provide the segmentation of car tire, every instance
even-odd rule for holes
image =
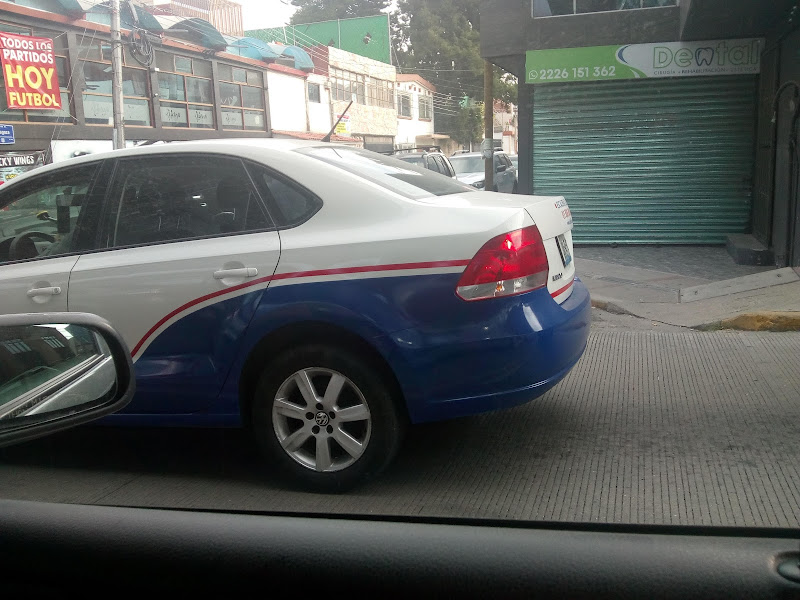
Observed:
[[[288,351],[267,365],[258,381],[252,405],[252,421],[255,440],[264,456],[294,482],[307,489],[319,492],[343,492],[381,472],[396,455],[403,437],[405,421],[399,410],[399,400],[392,384],[375,362],[358,352],[326,345],[310,345]],[[332,382],[335,388],[328,395],[328,387]]]

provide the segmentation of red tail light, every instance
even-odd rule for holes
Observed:
[[[543,242],[538,228],[534,225],[500,235],[488,241],[477,253],[469,264],[459,280],[456,292],[464,300],[471,301],[519,294],[546,286],[549,267]]]

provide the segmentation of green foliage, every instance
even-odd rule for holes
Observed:
[[[464,95],[478,101],[483,101],[483,76],[484,62],[480,55],[480,0],[398,0],[398,10],[391,16],[393,44],[400,71],[417,73],[437,86],[439,112],[436,117],[437,131],[449,133],[459,130],[458,136],[465,134],[464,117],[460,112],[459,102]],[[493,84],[493,96],[507,103],[516,103],[517,97],[516,79],[495,66]],[[442,95],[452,95],[452,100],[444,99]],[[454,115],[447,112],[459,113]]]
[[[483,74],[484,62],[480,55],[480,0],[398,0],[396,10],[390,16],[393,55],[400,72],[419,74],[437,87],[435,103],[436,131],[451,134],[460,144],[481,139],[482,124],[477,126],[478,133],[473,136],[476,108],[463,109],[459,104],[464,96],[483,102]],[[375,15],[392,5],[391,0],[291,0],[298,10],[292,17],[293,24]],[[493,93],[495,98],[507,103],[517,101],[517,79],[494,66]]]
[[[451,138],[460,144],[466,145],[472,142],[479,142],[483,137],[483,105],[459,108],[457,114],[450,119],[452,126],[450,133]]]
[[[291,18],[291,24],[298,24],[311,23],[330,20],[370,16],[375,16],[391,5],[391,0],[291,0],[291,4],[299,8]]]

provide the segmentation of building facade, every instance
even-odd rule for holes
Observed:
[[[357,138],[363,141],[364,148],[381,152],[393,150],[398,128],[398,122],[395,101],[396,71],[394,66],[333,47],[320,46],[310,49],[315,68],[313,72],[328,81],[332,124],[342,117],[337,133]]]
[[[777,265],[800,264],[800,229],[797,225],[797,171],[790,153],[793,120],[791,90],[776,95],[782,82],[798,79],[797,2],[780,0],[766,4],[755,0],[636,0],[612,3],[601,0],[487,0],[482,3],[481,37],[482,55],[519,77],[519,180],[521,192],[566,195],[575,216],[575,240],[580,243],[727,243],[735,257],[757,261],[774,260]]]
[[[396,141],[396,147],[400,149],[420,146],[435,145],[434,132],[435,125],[433,107],[433,100],[436,90],[435,86],[417,74],[397,74],[396,94],[398,129]]]
[[[499,100],[495,100],[493,104],[493,138],[495,146],[501,149],[508,154],[517,154],[517,106],[512,103],[505,103]]]
[[[197,21],[182,25],[185,33],[193,34],[196,42],[174,37],[143,11],[139,16],[140,27],[149,28],[150,56],[138,54],[132,41],[129,13],[123,13],[124,64],[123,83],[125,128],[128,145],[147,142],[234,137],[268,137],[272,135],[271,117],[281,128],[308,131],[305,79],[313,65],[306,52],[296,47],[254,48],[235,40],[224,40],[209,23],[202,33],[192,29]],[[0,0],[0,32],[52,39],[62,106],[59,110],[10,110],[6,103],[6,89],[0,90],[0,181],[4,181],[39,164],[112,148],[111,47],[107,8],[95,6],[89,12],[63,14],[33,7],[37,2],[28,0],[25,6]],[[56,3],[42,0],[41,6],[50,10]],[[231,44],[220,51],[219,40]],[[270,96],[270,84],[276,88],[275,98]],[[239,55],[245,48],[251,56]],[[6,85],[0,76],[0,88]]]
[[[243,23],[242,6],[236,2],[228,0],[139,0],[141,4],[152,8],[153,14],[158,15],[188,18],[200,18],[210,23],[222,34],[240,37],[244,35]]]

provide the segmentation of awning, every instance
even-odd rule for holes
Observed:
[[[228,45],[227,50],[230,53],[246,57],[257,60],[273,60],[278,59],[281,55],[280,51],[277,52],[271,48],[269,44],[258,39],[249,37],[238,38]]]
[[[132,3],[122,2],[120,13],[121,27],[127,29],[132,29],[136,26],[155,34],[160,34],[164,32],[164,29],[157,19],[143,8]],[[134,13],[130,10],[133,5],[135,12],[135,19]]]
[[[84,9],[77,0],[51,0],[51,4],[53,5],[52,12],[75,18],[81,18],[85,13]]]
[[[176,37],[216,51],[225,51],[229,44],[219,31],[209,22],[199,18],[188,18],[180,21],[169,27],[165,32],[168,35]]]
[[[313,70],[314,66],[312,59],[306,51],[299,47],[291,45],[292,46],[283,46],[283,54],[295,58],[295,68],[302,70]],[[277,46],[273,44],[270,46]]]
[[[228,52],[253,59],[268,62],[276,61],[282,58],[292,61],[294,68],[306,71],[313,70],[314,66],[312,59],[306,51],[299,47],[265,42],[259,39],[250,37],[243,37],[231,41],[229,38]]]

